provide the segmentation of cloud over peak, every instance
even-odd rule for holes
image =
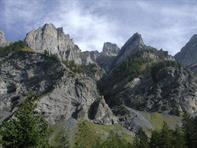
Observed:
[[[177,0],[173,1],[153,0],[149,1],[141,0],[125,0],[121,1],[115,0],[102,0],[98,1],[86,0],[36,0],[32,1],[24,0],[1,0],[0,11],[0,16],[2,21],[0,21],[0,30],[4,31],[7,35],[8,39],[13,40],[23,39],[26,33],[34,28],[41,26],[45,23],[52,23],[58,27],[62,26],[65,33],[70,35],[82,50],[101,50],[104,42],[108,41],[117,43],[121,47],[131,35],[135,32],[141,33],[146,44],[151,45],[158,48],[162,48],[169,51],[172,54],[176,53],[189,39],[193,34],[197,33],[197,20],[196,16],[197,12],[197,2],[193,1]]]

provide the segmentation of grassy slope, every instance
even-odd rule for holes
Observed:
[[[76,130],[74,142],[73,141],[72,147],[77,147],[84,148],[82,147],[88,148],[92,148],[93,145],[96,145],[97,142],[102,142],[109,138],[111,138],[112,135],[114,135],[124,141],[131,144],[133,137],[131,134],[129,134],[127,130],[123,128],[119,125],[100,125],[92,123],[88,121],[81,121],[80,123],[79,121],[78,127]]]
[[[152,125],[155,131],[156,130],[160,130],[162,127],[164,122],[166,122],[171,129],[175,129],[176,127],[176,126],[180,125],[181,121],[181,117],[170,115],[165,115],[160,113],[154,112],[155,113],[142,112],[142,114]]]

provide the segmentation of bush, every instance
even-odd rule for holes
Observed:
[[[32,113],[36,105],[35,103],[36,97],[27,97],[26,100],[10,120],[3,122],[3,123],[0,128],[1,142],[1,143],[5,148],[9,147],[20,148],[39,147],[42,148],[47,147],[48,143],[48,126],[47,124],[40,115]]]
[[[152,65],[151,70],[151,75],[154,82],[157,82],[157,77],[156,77],[158,72],[162,69],[168,67],[180,67],[180,66],[177,62],[173,61],[160,61],[162,62],[158,62]]]
[[[9,53],[15,51],[20,51],[24,49],[25,48],[27,48],[27,46],[24,41],[19,41],[12,43],[8,46],[1,48],[0,49],[0,57],[3,56],[5,56]]]

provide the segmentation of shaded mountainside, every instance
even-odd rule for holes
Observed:
[[[195,69],[197,62],[197,57],[196,59],[197,55],[197,36],[196,34],[192,36],[192,37],[186,45],[182,48],[180,52],[175,55],[176,60],[181,64],[187,67],[189,67],[194,71],[196,71],[196,67]]]
[[[153,112],[157,112],[168,115],[179,115],[184,112],[191,114],[195,114],[197,110],[196,101],[197,103],[197,80],[193,73],[176,63],[173,57],[169,56],[167,52],[160,50],[159,51],[154,48],[144,45],[141,38],[136,42],[136,34],[123,46],[120,52],[114,61],[120,61],[123,57],[124,61],[113,67],[109,74],[104,76],[98,84],[101,92],[104,96],[106,101],[112,110],[115,115],[119,118],[119,123],[128,129],[134,131],[140,127],[146,128],[150,129],[151,125],[146,118],[138,111]],[[135,42],[130,42],[131,39],[135,39]],[[124,53],[132,53],[129,55]]]

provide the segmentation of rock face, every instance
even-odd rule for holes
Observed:
[[[116,61],[122,61],[117,67],[117,65],[110,71],[108,75],[103,78],[99,84],[101,84],[100,88],[104,95],[109,106],[113,108],[114,107],[122,105],[126,105],[127,107],[142,111],[154,112],[158,112],[177,115],[183,112],[187,112],[194,115],[197,111],[197,81],[195,76],[191,72],[184,68],[180,66],[174,61],[173,57],[168,55],[168,53],[161,50],[157,50],[154,48],[146,46],[142,41],[139,34],[134,34],[127,42],[123,47],[117,57]],[[132,43],[131,45],[128,43]]]
[[[104,43],[102,52],[99,55],[96,60],[99,66],[103,68],[107,71],[109,71],[111,69],[112,63],[113,62],[115,58],[118,54],[120,50],[120,49],[116,44],[108,42]]]
[[[41,54],[32,53],[24,52],[16,52],[0,59],[1,66],[0,69],[0,121],[4,119],[10,115],[15,109],[18,105],[22,103],[25,96],[29,94],[29,92],[36,94],[39,96],[45,93],[47,93],[51,91],[54,87],[59,79],[63,76],[63,68],[59,62],[55,59],[54,58],[50,58]]]
[[[183,68],[173,67],[170,66],[162,69],[156,74],[157,82],[153,80],[152,76],[145,76],[138,79],[134,79],[131,83],[126,85],[121,93],[117,95],[120,104],[125,104],[128,106],[138,110],[152,112],[157,112],[171,114],[178,115],[183,112],[187,112],[190,114],[195,114],[197,111],[197,79],[188,71]]]
[[[189,67],[195,64],[197,64],[197,34],[193,35],[192,37],[186,45],[182,48],[180,52],[175,55],[176,60],[183,65]]]
[[[95,99],[99,97],[95,83],[91,78],[86,77],[82,77],[76,76],[71,73],[65,71],[64,75],[61,80],[56,86],[54,90],[50,93],[40,98],[40,100],[38,104],[37,111],[42,113],[45,118],[48,122],[53,124],[62,121],[66,120],[70,118],[81,119],[88,119],[88,111],[90,106],[95,100]]]
[[[92,79],[88,77],[81,75],[76,74],[70,71],[65,67],[55,58],[47,56],[43,54],[26,52],[15,52],[5,57],[1,58],[0,78],[0,121],[2,121],[6,118],[10,116],[24,100],[26,95],[30,92],[39,96],[38,106],[36,111],[41,113],[49,123],[53,124],[72,118],[78,119],[82,118],[84,119],[88,119],[88,111],[90,106],[99,96],[97,89],[96,82]]]
[[[103,97],[102,99],[98,100],[95,101],[91,106],[89,110],[89,118],[93,120],[94,120],[95,123],[102,124],[113,124],[117,123],[118,120],[117,119],[113,114],[111,110],[107,104],[106,103]]]
[[[84,65],[93,64],[97,64],[96,60],[100,53],[97,51],[83,51],[85,52],[81,52],[81,57],[83,66]]]
[[[103,50],[101,54],[108,56],[117,56],[120,50],[120,49],[116,44],[108,42],[105,42],[103,46]]]
[[[121,50],[118,55],[114,62],[114,65],[118,65],[119,64],[130,56],[134,55],[136,52],[142,50],[144,46],[145,46],[143,41],[141,35],[137,33],[135,33],[124,45],[121,49]]]
[[[81,64],[80,54],[80,50],[77,45],[74,44],[72,40],[73,39],[70,39],[69,35],[65,35],[63,31],[63,28],[54,28],[56,27],[52,24],[45,24],[44,26],[32,31],[26,34],[25,41],[29,47],[33,49],[35,52],[42,53],[47,52],[50,54],[55,54],[59,56],[59,58],[63,59],[64,60],[68,60],[73,61],[78,64]]]
[[[8,45],[9,44],[5,37],[3,32],[0,31],[0,47],[4,47]]]

